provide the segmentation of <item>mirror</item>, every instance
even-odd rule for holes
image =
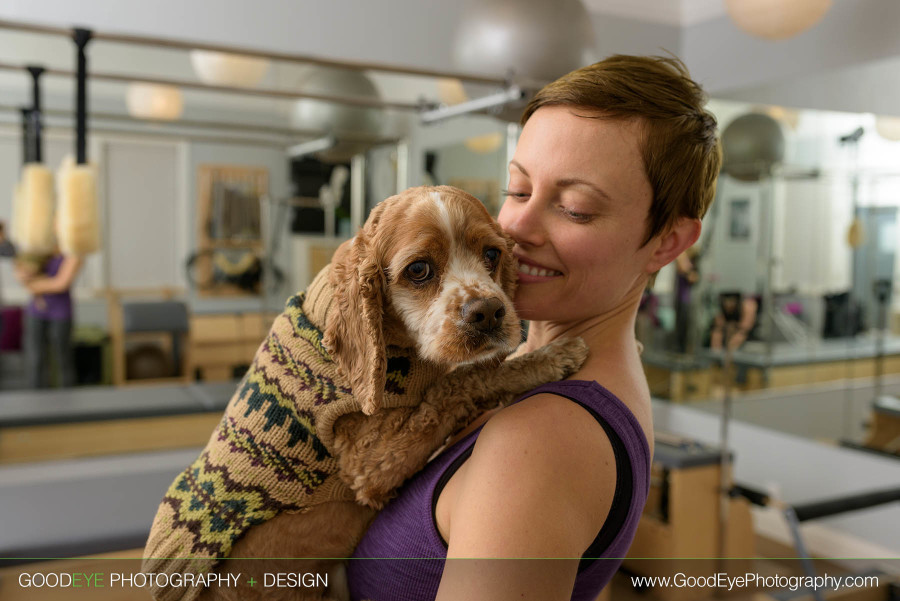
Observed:
[[[860,445],[872,435],[872,406],[876,396],[898,393],[900,366],[900,300],[896,284],[900,279],[897,225],[900,191],[900,142],[879,136],[874,115],[809,109],[791,109],[716,98],[708,104],[723,130],[739,116],[754,112],[774,117],[785,136],[785,157],[769,176],[750,182],[721,174],[715,202],[704,219],[703,234],[695,246],[660,273],[652,291],[647,294],[637,333],[646,346],[644,361],[651,387],[657,395],[719,413],[727,384],[736,398],[735,418],[803,436]],[[726,340],[732,340],[730,376],[724,372]]]

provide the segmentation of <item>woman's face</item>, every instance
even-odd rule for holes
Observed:
[[[649,275],[659,267],[650,265],[654,244],[643,245],[652,193],[640,153],[639,141],[642,132],[639,121],[577,116],[593,114],[573,107],[548,106],[537,109],[524,126],[510,168],[509,192],[498,218],[501,227],[517,242],[513,252],[520,262],[519,283],[515,300],[517,310],[523,319],[562,321],[579,320],[614,311],[629,299],[638,298]]]

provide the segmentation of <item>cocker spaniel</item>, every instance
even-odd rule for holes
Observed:
[[[557,342],[535,352],[503,360],[521,342],[521,327],[510,299],[515,289],[517,264],[511,252],[512,244],[478,199],[458,189],[444,186],[411,188],[378,204],[358,234],[338,248],[331,263],[303,293],[291,299],[273,326],[202,455],[173,484],[160,507],[145,554],[144,570],[191,573],[205,579],[154,589],[157,599],[222,599],[328,599],[344,597],[340,582],[341,559],[350,556],[372,517],[404,481],[421,469],[448,438],[483,412],[510,401],[543,383],[565,377],[582,365],[588,350],[580,339]],[[244,582],[265,572],[331,574],[329,587],[251,588]],[[212,574],[222,578],[243,573],[237,586],[203,586]],[[264,562],[253,558],[307,558]],[[162,561],[153,557],[178,557],[182,560]]]

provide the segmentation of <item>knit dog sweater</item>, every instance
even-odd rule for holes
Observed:
[[[283,512],[302,512],[321,503],[339,500],[353,501],[354,494],[338,475],[338,464],[333,455],[333,424],[339,417],[360,410],[345,379],[321,342],[332,297],[327,266],[305,292],[291,297],[258,350],[252,364],[229,403],[221,421],[199,458],[176,478],[165,495],[154,520],[144,554],[143,571],[203,575],[214,568],[218,560],[228,557],[235,541],[251,527],[262,523]],[[420,402],[424,389],[444,373],[443,368],[417,359],[413,349],[388,346],[386,388],[383,407],[411,406]],[[161,601],[192,600],[202,591],[202,586],[155,588],[153,597]]]

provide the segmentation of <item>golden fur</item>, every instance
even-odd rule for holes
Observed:
[[[331,590],[264,588],[208,588],[199,599],[342,599],[341,560],[312,559],[349,557],[375,513],[405,480],[421,469],[446,439],[484,411],[510,401],[542,383],[565,377],[579,368],[588,353],[581,339],[560,342],[508,361],[500,361],[520,342],[520,324],[510,300],[516,281],[516,264],[511,252],[512,243],[476,198],[450,187],[412,189],[378,204],[357,237],[342,244],[333,258],[331,276],[335,295],[322,340],[347,378],[363,412],[346,415],[334,422],[334,446],[342,480],[353,489],[358,503],[326,502],[300,514],[283,513],[252,529],[234,545],[230,558],[221,563],[218,572],[242,573],[242,582],[266,572],[314,572],[330,574]],[[384,392],[387,344],[416,348],[419,356],[447,367],[448,372],[413,406],[380,408]],[[505,313],[494,331],[481,331],[461,316],[464,306],[487,295],[499,299]],[[408,277],[407,268],[417,261],[428,262],[435,276],[419,284]],[[490,263],[488,249],[499,249],[499,260]],[[311,559],[269,560],[252,559],[286,557]]]

